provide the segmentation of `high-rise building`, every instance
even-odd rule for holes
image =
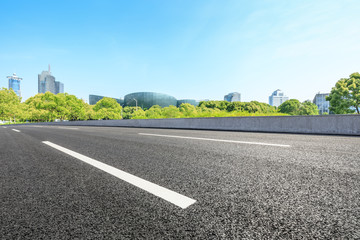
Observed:
[[[9,80],[9,85],[8,89],[13,89],[14,92],[20,97],[21,97],[20,82],[23,79],[18,77],[17,77],[16,73],[12,73],[14,74],[11,76],[7,76],[7,77]]]
[[[55,94],[62,93],[64,93],[64,84],[58,81],[55,81]]]
[[[55,81],[55,77],[51,75],[50,66],[49,64],[49,70],[47,71],[42,71],[42,73],[38,75],[38,93],[44,93],[48,91],[55,94],[64,92],[64,84],[58,81]]]
[[[320,93],[316,94],[313,100],[313,103],[317,106],[319,110],[319,114],[329,113],[330,112],[329,109],[330,105],[329,101],[326,101],[326,97],[329,96],[329,93],[322,93],[318,92]]]
[[[273,92],[271,96],[269,96],[269,105],[277,107],[281,105],[284,102],[290,99],[286,96],[284,94],[280,89],[277,89],[277,90]]]
[[[241,102],[241,94],[237,92],[234,92],[230,93],[224,96],[224,100],[230,102]]]

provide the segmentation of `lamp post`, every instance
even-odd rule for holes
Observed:
[[[133,100],[136,102],[136,110],[137,112],[138,101],[134,98],[130,99]],[[130,102],[131,102],[131,101],[130,100]]]

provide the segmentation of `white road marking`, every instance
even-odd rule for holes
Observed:
[[[63,127],[57,127],[60,129],[65,129],[74,130],[78,130],[79,128]]]
[[[158,185],[150,182],[128,173],[106,164],[81,154],[55,144],[48,141],[43,141],[43,143],[60,151],[76,158],[95,167],[108,173],[120,179],[129,183],[146,191],[167,201],[172,203],[180,208],[184,209],[196,202],[196,200],[190,198]]]
[[[8,128],[4,126],[3,128]]]
[[[154,136],[161,137],[175,138],[190,139],[198,140],[213,141],[222,142],[233,143],[244,144],[263,145],[268,146],[287,147],[291,147],[290,145],[276,144],[267,143],[259,142],[251,142],[241,141],[231,140],[215,139],[209,138],[191,137],[182,136],[168,135],[151,134],[147,133],[137,133],[140,135]]]
[[[20,132],[20,130],[15,129],[11,129],[16,132]]]

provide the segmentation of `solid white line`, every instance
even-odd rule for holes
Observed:
[[[91,165],[108,173],[118,178],[157,196],[180,207],[184,209],[196,202],[196,200],[190,198],[150,182],[128,173],[106,164],[81,154],[65,148],[53,143],[47,141],[43,141],[43,143],[80,160]]]
[[[20,132],[20,130],[15,129],[11,129],[16,132]]]
[[[78,130],[78,128],[64,127],[57,127],[60,129],[67,129],[74,130]]]
[[[233,143],[246,144],[263,145],[268,146],[287,147],[291,147],[290,145],[276,144],[267,143],[257,142],[250,142],[242,141],[230,140],[216,139],[208,138],[190,137],[183,136],[167,135],[152,134],[146,133],[137,133],[141,135],[153,136],[164,137],[173,138],[192,139],[198,140],[213,141],[222,142]]]

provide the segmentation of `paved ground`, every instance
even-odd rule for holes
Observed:
[[[96,239],[100,238],[111,239],[296,239],[360,238],[360,137],[351,137],[204,131],[96,127],[16,126],[0,127],[0,235],[2,239]],[[104,163],[197,201],[184,208],[157,196],[42,142],[47,141],[90,158]]]

